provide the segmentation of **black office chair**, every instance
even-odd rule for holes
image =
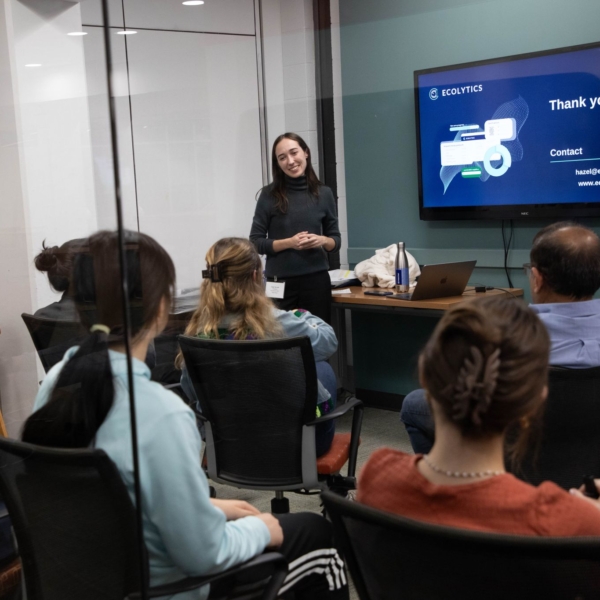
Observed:
[[[325,491],[322,498],[359,596],[361,600],[455,600],[507,600],[529,600],[533,598],[583,600],[600,598],[600,538],[553,538],[492,534],[423,523],[370,508],[357,502],[351,502]]]
[[[103,451],[51,449],[0,438],[0,492],[6,503],[13,525],[22,562],[28,600],[118,600],[139,598],[142,579],[148,579],[147,559],[142,573],[136,539],[136,522],[133,505],[116,467]],[[249,590],[262,591],[264,599],[274,599],[287,571],[287,563],[279,553],[268,553],[218,575],[190,578],[151,589],[150,598],[168,596],[218,582],[230,597],[244,596]],[[238,587],[236,578],[245,580]]]
[[[532,432],[533,444],[521,464],[511,468],[517,476],[535,485],[547,480],[553,481],[565,489],[580,486],[585,475],[600,477],[600,367],[585,369],[570,369],[551,367],[549,374],[549,394],[538,430]]]
[[[36,317],[23,312],[22,318],[29,332],[45,372],[49,371],[54,365],[61,361],[66,351],[73,346],[78,345],[86,337],[86,333],[80,322],[64,321]]]
[[[202,410],[201,418],[205,422],[208,474],[213,481],[250,489],[274,490],[276,494],[271,503],[273,513],[288,512],[290,502],[282,496],[285,490],[319,490],[330,488],[344,494],[356,486],[355,471],[363,409],[362,403],[355,399],[339,406],[325,416],[316,420],[317,388],[316,368],[310,340],[306,337],[250,341],[211,340],[180,336],[179,341],[187,368]],[[351,434],[336,434],[329,452],[317,460],[315,444],[315,426],[340,416],[354,409]],[[347,477],[338,474],[347,460],[348,466]]]
[[[182,394],[184,393],[179,391],[180,387],[181,370],[175,368],[174,362],[179,350],[177,339],[179,335],[183,334],[187,325],[195,311],[192,310],[183,312],[170,314],[167,325],[161,334],[154,339],[154,344],[156,356],[156,364],[152,371],[152,379],[168,387],[177,393]]]
[[[71,321],[64,321],[35,317],[23,312],[22,318],[29,332],[43,367],[46,373],[57,363],[61,361],[68,349],[83,342],[88,334],[79,322]],[[192,313],[170,315],[168,328],[154,340],[154,344],[149,347],[145,362],[152,372],[152,379],[159,382],[179,395],[184,401],[189,402],[183,393],[179,382],[181,374],[179,370],[175,369],[174,362],[177,351],[177,335],[183,331]]]

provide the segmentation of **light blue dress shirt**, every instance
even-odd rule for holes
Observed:
[[[142,362],[132,358],[138,432],[144,537],[149,556],[151,585],[165,584],[189,576],[198,576],[221,571],[261,553],[271,540],[267,526],[255,516],[227,522],[223,512],[211,504],[207,480],[200,464],[201,442],[193,413],[178,396],[150,380],[150,369]],[[94,446],[105,451],[116,465],[133,501],[134,489],[126,356],[109,350],[115,390],[114,403],[96,436]],[[34,410],[39,409],[48,401],[61,369],[76,351],[76,347],[69,350],[62,361],[52,368],[43,382],[36,398]],[[209,589],[204,588],[172,597],[178,600],[198,600],[206,597]]]
[[[531,309],[535,311],[546,327],[550,336],[551,343],[550,360],[550,365],[571,368],[586,368],[600,366],[600,300],[596,299],[588,301],[561,303],[530,304]]]

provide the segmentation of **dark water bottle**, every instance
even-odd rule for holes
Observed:
[[[404,242],[399,242],[397,252],[395,264],[395,287],[397,292],[401,293],[405,293],[409,291],[409,272],[407,255],[406,255]]]

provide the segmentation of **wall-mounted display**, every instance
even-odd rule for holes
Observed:
[[[420,216],[422,220],[549,218],[600,216],[600,43],[471,63],[416,71],[414,77],[418,159]]]

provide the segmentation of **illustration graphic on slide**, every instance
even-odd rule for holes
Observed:
[[[525,100],[520,96],[514,100],[505,103],[498,107],[491,118],[485,122],[483,128],[477,124],[452,125],[449,130],[457,133],[452,141],[441,142],[440,147],[441,168],[440,177],[444,186],[444,195],[455,176],[459,173],[466,179],[480,179],[483,183],[491,177],[500,177],[506,174],[513,163],[523,158],[523,148],[517,136],[529,115],[529,108]]]

